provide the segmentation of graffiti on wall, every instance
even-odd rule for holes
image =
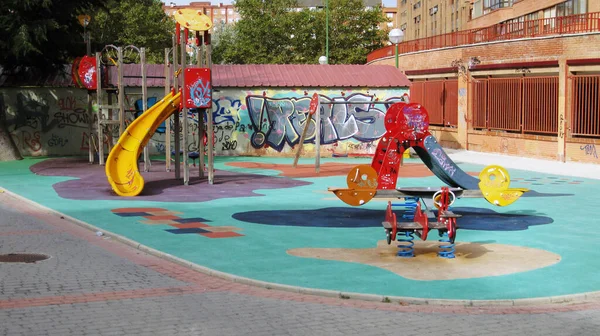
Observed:
[[[598,156],[595,145],[593,144],[588,144],[584,146],[580,146],[580,150],[584,151],[586,156],[587,155],[588,155],[598,159]]]
[[[87,110],[87,92],[83,90],[42,88],[29,89],[2,89],[1,93],[5,98],[8,129],[23,155],[82,155],[91,147],[97,150],[100,142],[108,154],[109,143],[118,140],[118,125],[105,125],[101,142],[97,138],[98,111],[94,109],[90,115]],[[287,88],[266,91],[230,89],[223,89],[212,97],[212,137],[217,155],[252,155],[254,150],[259,149],[274,154],[289,150],[298,143],[306,123],[310,99],[308,94],[302,95],[301,91]],[[372,151],[377,141],[385,132],[383,118],[388,107],[396,101],[402,100],[406,90],[342,91],[320,90],[321,144],[334,146],[345,153]],[[198,129],[198,118],[202,117],[206,124],[208,113],[198,113],[204,110],[190,110],[187,116],[188,129],[187,148],[189,152],[198,151],[199,141],[207,142],[208,135]],[[149,142],[150,154],[163,153],[174,150],[175,130],[172,126],[170,134],[165,134],[165,125],[161,125]],[[126,112],[124,124],[129,125],[140,114],[137,105],[142,105],[139,96],[126,96],[126,109],[139,112]],[[148,107],[162,97],[163,88],[151,88],[148,93]],[[313,117],[309,125],[306,143],[315,143],[316,125]],[[390,97],[381,104],[372,104],[378,97]],[[171,137],[170,148],[166,148],[166,135]],[[344,102],[341,106],[326,104],[333,101]],[[91,135],[89,129],[90,121],[93,126]],[[168,124],[174,126],[173,117]],[[180,140],[184,137],[180,131]]]
[[[250,140],[253,147],[258,148],[268,146],[278,151],[282,150],[285,145],[293,146],[299,143],[300,137],[309,120],[306,143],[314,142],[316,134],[316,122],[308,117],[310,97],[292,98],[275,98],[257,95],[247,95],[246,102],[248,112],[254,131]],[[387,109],[393,102],[401,101],[402,97],[386,99],[387,104],[373,104],[376,96],[359,93],[355,93],[348,96],[334,97],[320,96],[320,112],[321,119],[320,132],[322,144],[331,144],[341,140],[355,139],[361,142],[370,142],[378,139],[385,134],[384,116]],[[331,102],[343,102],[346,104],[327,104]]]

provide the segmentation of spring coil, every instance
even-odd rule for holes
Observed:
[[[446,258],[450,259],[455,258],[455,244],[449,239],[447,231],[446,233],[440,234],[441,239],[437,240],[442,244],[439,245],[440,251],[438,252],[438,256],[442,258]]]
[[[404,198],[405,202],[401,203],[392,203],[392,206],[400,206],[405,208],[405,210],[402,215],[402,218],[408,220],[413,220],[419,199],[415,197],[406,197]]]
[[[399,244],[398,246],[399,250],[396,255],[399,257],[406,257],[404,258],[414,257],[414,233],[411,231],[405,231],[403,236],[401,233],[398,236],[397,240]]]

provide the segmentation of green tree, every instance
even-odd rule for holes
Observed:
[[[82,35],[83,29],[76,18],[80,14],[89,13],[95,8],[102,6],[105,0],[1,0],[0,5],[0,66],[2,72],[21,71],[32,71],[44,75],[63,68],[63,64],[68,63],[72,57],[86,53]],[[0,161],[20,159],[21,156],[12,139],[6,126],[6,111],[2,96],[0,94]]]
[[[28,67],[45,72],[50,72],[70,61],[73,56],[85,53],[85,47],[82,34],[83,30],[77,19],[78,14],[90,13],[94,8],[102,7],[106,0],[1,0],[0,5],[0,64],[5,70]]]
[[[289,59],[289,53],[292,24],[289,8],[296,7],[296,0],[236,0],[235,5],[242,19],[235,26],[234,31],[221,38],[219,45],[215,47],[215,54],[222,53],[213,61],[231,63],[286,63]]]
[[[325,55],[326,43],[326,8],[295,10],[297,1],[287,0],[239,0],[235,2],[242,19],[229,31],[223,34],[214,48],[213,59],[214,63],[231,63],[235,64],[256,63],[316,63],[320,55]],[[386,31],[379,30],[379,25],[387,20],[379,7],[365,9],[362,0],[329,0],[329,64],[364,64],[368,53],[383,46],[383,42],[386,38]]]
[[[362,0],[329,0],[330,11],[329,26],[329,64],[365,64],[368,53],[379,48],[383,47],[383,43],[387,38],[387,32],[379,28],[380,24],[388,21],[379,7],[375,7],[370,9],[365,10]]]
[[[108,0],[104,9],[100,8],[93,14],[93,18],[89,27],[92,41],[96,50],[101,50],[105,45],[112,44],[118,46],[132,45],[146,48],[147,63],[162,63],[164,59],[164,48],[171,47],[175,24],[174,20],[166,15],[162,8],[162,2],[158,0]]]

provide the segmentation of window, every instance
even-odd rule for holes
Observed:
[[[429,9],[429,13],[431,17],[432,16],[435,15],[438,11],[438,5],[435,6]]]
[[[401,25],[400,28],[402,31],[406,31],[407,25],[406,23],[405,23]]]
[[[556,5],[556,16],[566,16],[586,13],[586,0],[569,0]]]
[[[513,0],[484,0],[484,14],[486,14],[494,10],[501,8],[511,7],[513,3]]]
[[[420,23],[421,19],[421,16],[419,15],[415,17],[414,18],[414,22],[415,24]]]
[[[413,10],[415,10],[421,7],[421,3],[420,1],[416,3],[413,5]]]
[[[406,10],[405,12],[404,10],[401,14],[402,17],[405,17],[407,14]]]
[[[393,19],[394,17],[394,13],[386,13],[386,17],[390,19]]]

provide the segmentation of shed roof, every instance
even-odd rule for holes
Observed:
[[[255,65],[214,65],[213,70],[213,85],[217,87],[406,87],[410,85],[410,80],[400,71],[391,65],[325,65],[303,64],[283,65],[269,64]]]
[[[393,66],[389,65],[319,65],[303,64],[287,65],[265,64],[250,64],[246,65],[212,65],[213,87],[338,87],[342,88],[353,87],[383,88],[404,87],[410,86],[410,82],[404,74]],[[71,67],[65,65],[64,72],[55,75],[42,78],[32,73],[17,76],[6,73],[0,73],[0,85],[5,87],[34,86],[67,87],[73,86],[70,75]],[[165,83],[164,73],[165,69],[163,64],[148,64],[147,69],[147,87],[164,87]],[[137,64],[124,64],[123,69],[124,82],[125,86],[141,86],[141,66]],[[109,69],[109,83],[117,87],[117,68],[112,65]]]

